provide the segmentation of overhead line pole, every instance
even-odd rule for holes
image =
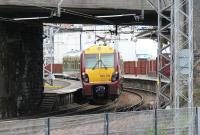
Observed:
[[[187,117],[188,127],[189,130],[188,135],[192,135],[193,133],[193,108],[192,110],[193,104],[193,0],[174,0],[174,46],[174,70],[174,85],[173,83],[174,89],[174,106],[175,108],[188,107],[187,113],[185,117]],[[176,116],[176,124],[177,122],[176,134],[182,134],[179,119],[185,114],[181,114],[184,112],[177,111]]]
[[[167,105],[166,103],[164,89],[168,85],[161,85],[161,79],[167,77],[162,74],[162,70],[166,67],[159,62],[163,59],[169,59],[164,55],[162,54],[163,50],[169,46],[171,48],[170,55],[171,53],[170,60],[170,75],[171,73],[170,82],[170,99],[168,103],[175,109],[174,113],[175,113],[174,117],[175,123],[175,135],[181,135],[183,130],[187,128],[189,129],[187,133],[189,135],[193,135],[193,108],[192,110],[193,104],[193,0],[157,0],[157,6],[153,4],[152,0],[147,0],[150,4],[155,9],[158,14],[158,42],[159,46],[158,51],[158,82],[157,97],[158,107],[160,107],[161,101],[165,101],[165,106]],[[187,127],[185,127],[181,126],[180,119],[183,117],[185,117],[187,123]],[[164,35],[161,30],[168,29],[166,28],[170,29],[170,36]],[[184,112],[180,111],[180,107],[188,107],[188,111]],[[164,20],[170,23],[166,25],[162,24]],[[170,12],[170,17],[166,16],[167,11]],[[168,42],[162,42],[166,40]]]
[[[170,15],[165,14],[168,13],[172,11],[173,9],[173,0],[167,0],[169,2],[165,3],[164,1],[167,1],[165,0],[157,0],[157,5],[153,4],[155,3],[150,0],[147,0],[147,1],[154,9],[157,13],[158,15],[158,19],[157,38],[158,42],[157,59],[157,94],[156,98],[157,108],[164,108],[167,106],[172,104],[172,100],[167,93],[172,93],[172,87],[170,87],[171,81],[172,83],[172,79],[171,77],[166,75],[164,71],[168,70],[171,65],[172,65],[172,61],[171,57],[172,47],[173,41],[172,36],[169,35],[172,34],[173,26],[172,14]],[[165,81],[166,79],[166,83],[162,83],[163,78]],[[170,31],[169,33],[167,32],[166,34],[166,31]],[[165,60],[165,64],[164,62]]]

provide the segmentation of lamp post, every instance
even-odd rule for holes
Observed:
[[[135,37],[134,36],[133,41],[135,45],[135,58],[137,59],[136,52],[137,46],[137,38]],[[135,74],[137,77],[137,60],[136,61],[135,65],[136,63],[135,68]]]

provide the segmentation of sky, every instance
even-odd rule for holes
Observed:
[[[155,59],[157,55],[157,46],[156,42],[150,39],[138,39],[137,42],[129,41],[119,41],[119,50],[125,62],[126,61],[132,61],[137,60],[136,55],[137,54],[147,54],[152,55],[152,58]]]
[[[80,32],[74,32],[72,33],[59,33],[54,36],[54,53],[55,63],[62,63],[62,59],[64,55],[66,55],[68,51],[75,50],[80,50],[80,48],[83,50],[89,47],[90,46],[95,44],[95,40],[99,38],[97,36],[106,37],[106,39],[113,39],[113,36],[109,34],[96,33],[96,37],[95,36],[94,32],[83,32],[81,35],[81,47],[80,46]],[[115,48],[118,44],[118,49],[121,54],[124,61],[133,61],[137,60],[136,55],[137,54],[147,54],[152,56],[152,59],[155,59],[157,54],[157,43],[154,41],[150,39],[137,39],[136,42],[132,41],[131,38],[131,34],[121,34],[120,37],[121,40],[109,40],[105,43]],[[100,42],[96,42],[96,44],[103,44],[103,41],[98,41]]]

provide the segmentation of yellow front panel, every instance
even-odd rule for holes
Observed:
[[[108,66],[108,68],[104,68],[99,65],[103,63],[105,63],[100,61],[99,64],[98,64],[95,66],[94,62],[93,64],[95,68],[89,67],[91,68],[86,67],[86,74],[88,74],[89,78],[89,82],[92,83],[107,83],[111,82],[111,78],[114,71],[114,66],[113,64],[112,68]],[[93,46],[92,46],[85,50],[84,53],[86,55],[95,55],[95,54],[100,58],[96,58],[98,61],[98,59],[100,60],[103,53],[104,54],[113,54],[114,56],[115,49],[111,47],[107,46],[100,45],[100,46],[95,45]],[[114,64],[114,60],[113,58],[113,62]]]
[[[107,46],[99,46],[95,45],[90,47],[83,52],[86,54],[98,54],[101,53],[99,54],[104,53],[113,53],[114,52],[114,48]]]
[[[106,68],[102,68],[98,69],[93,69],[95,70],[91,69],[86,69],[86,73],[88,74],[90,83],[102,83],[111,82],[111,78],[114,71],[114,68],[110,68],[104,69]]]

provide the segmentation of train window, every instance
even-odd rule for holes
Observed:
[[[78,67],[78,60],[76,58],[75,63],[75,68],[77,71]]]
[[[73,63],[74,62],[70,61],[70,70],[74,69],[73,68]]]
[[[97,66],[96,64],[99,64],[98,63],[98,54],[92,54],[90,55],[85,55],[86,61],[86,68],[94,68],[95,67],[95,64],[96,66],[97,69],[98,67],[98,65]]]
[[[110,67],[114,67],[114,54],[101,54],[101,59],[102,63],[101,61],[101,67],[105,67],[109,68]]]
[[[75,67],[75,64],[73,60],[72,63],[72,71]]]

